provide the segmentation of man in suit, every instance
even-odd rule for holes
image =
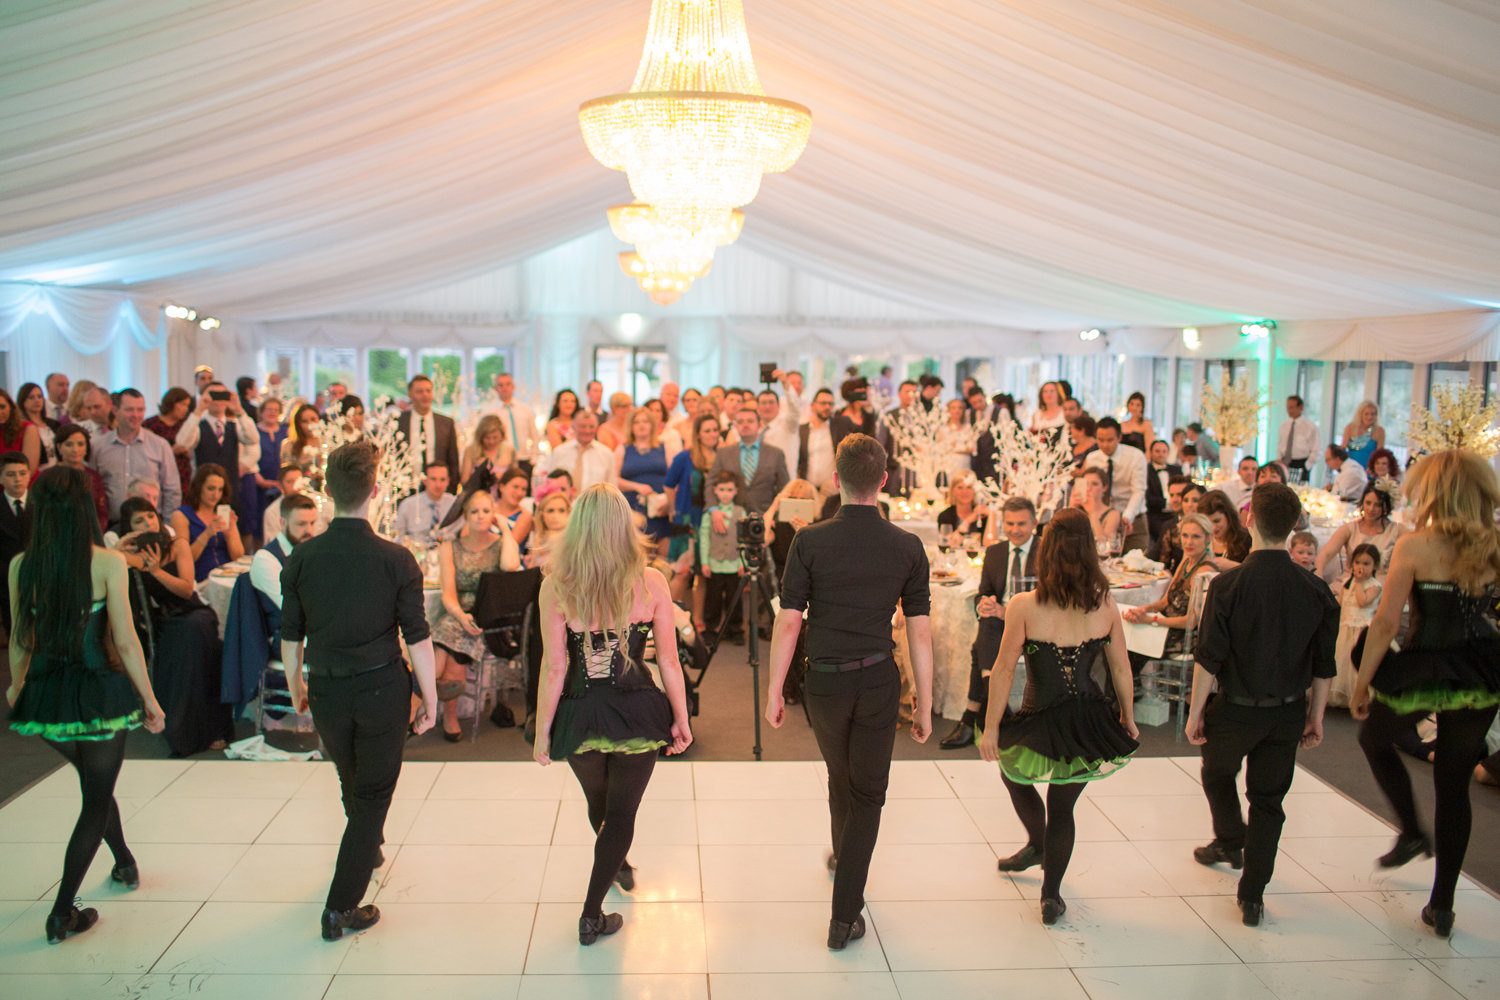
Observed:
[[[1155,440],[1149,445],[1149,463],[1146,476],[1146,515],[1151,546],[1156,546],[1162,535],[1176,519],[1178,514],[1171,510],[1169,502],[1169,488],[1172,478],[1181,475],[1181,467],[1167,462],[1169,443],[1163,440]]]
[[[257,468],[260,454],[260,439],[258,429],[243,410],[237,396],[221,383],[210,381],[200,397],[197,409],[185,419],[175,443],[192,454],[194,471],[206,464],[218,464],[228,475],[223,502],[232,506],[238,515],[241,511],[239,491],[242,475]],[[244,532],[253,532],[253,526],[242,525]],[[163,499],[171,499],[164,484]],[[166,483],[165,471],[160,478]],[[188,484],[181,484],[184,493]]]
[[[27,497],[30,474],[29,462],[24,454],[17,450],[0,454],[0,481],[4,494],[0,509],[0,566],[6,571],[0,578],[0,599],[3,603],[0,613],[7,635],[11,626],[9,583],[9,568],[11,560],[24,550],[29,540],[31,524],[31,514]]]
[[[723,446],[718,449],[709,477],[720,472],[734,473],[741,484],[737,502],[749,513],[763,514],[776,495],[789,481],[785,455],[775,446],[762,442],[759,412],[754,407],[743,407],[735,414],[735,426],[739,439],[737,443]]]
[[[1030,587],[1037,574],[1036,514],[1034,505],[1027,498],[1016,496],[1006,500],[1001,509],[1001,530],[1006,540],[988,547],[985,554],[978,592],[976,610],[979,616],[978,631],[971,649],[971,668],[968,705],[957,726],[938,745],[947,751],[973,746],[976,727],[985,717],[991,672],[1003,638],[1005,608],[1011,596]]]
[[[70,381],[67,375],[55,372],[48,375],[45,380],[46,402],[44,412],[53,429],[70,420],[66,407],[70,390]]]
[[[449,491],[457,493],[459,489],[460,464],[456,427],[452,419],[433,410],[434,395],[432,379],[419,373],[408,382],[408,395],[412,406],[398,417],[397,428],[404,436],[412,452],[412,468],[422,470],[431,462],[441,462],[449,468]]]

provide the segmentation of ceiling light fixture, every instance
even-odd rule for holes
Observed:
[[[639,203],[611,206],[608,213],[611,228],[616,237],[635,246],[637,254],[651,271],[691,273],[702,270],[711,262],[716,247],[733,243],[743,228],[744,214],[736,208],[716,222],[706,223],[703,229],[691,229],[664,218],[651,205]]]
[[[1201,345],[1201,339],[1199,329],[1192,327],[1182,329],[1182,340],[1185,347],[1189,350],[1197,350]]]
[[[659,305],[670,305],[676,302],[680,296],[690,288],[694,280],[707,274],[711,266],[711,261],[695,272],[656,271],[647,266],[638,254],[633,252],[623,252],[618,255],[620,268],[628,276],[636,280],[642,289]]]

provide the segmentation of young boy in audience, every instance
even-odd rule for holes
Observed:
[[[1318,548],[1317,541],[1314,535],[1308,531],[1297,531],[1290,537],[1288,545],[1290,554],[1293,562],[1310,571],[1315,571],[1315,560]]]
[[[743,633],[739,631],[736,619],[736,608],[730,605],[735,586],[744,570],[739,557],[738,540],[738,523],[744,516],[744,510],[735,503],[738,490],[738,480],[732,472],[721,472],[713,477],[711,484],[717,508],[723,512],[724,532],[715,532],[709,512],[714,508],[705,511],[699,530],[698,549],[706,586],[703,621],[695,623],[700,634],[711,634],[720,627],[721,618],[730,623],[724,637],[732,642],[743,641]]]

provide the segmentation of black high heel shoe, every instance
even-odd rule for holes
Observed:
[[[1455,914],[1453,910],[1436,910],[1429,904],[1422,909],[1421,918],[1424,923],[1433,928],[1436,935],[1441,938],[1448,938],[1451,934],[1455,920]]]
[[[59,943],[69,936],[80,934],[92,927],[98,920],[97,911],[93,908],[80,909],[75,905],[65,914],[50,913],[45,922],[46,937],[50,945]]]
[[[117,864],[112,868],[111,875],[112,881],[132,890],[139,887],[140,881],[138,866],[134,861],[127,864]]]
[[[579,921],[579,939],[580,945],[592,945],[599,937],[611,935],[617,932],[623,926],[623,919],[619,913],[608,913],[596,918],[581,917]]]

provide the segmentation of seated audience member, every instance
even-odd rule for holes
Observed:
[[[958,473],[952,479],[947,492],[948,506],[938,515],[937,522],[938,537],[943,544],[962,549],[971,542],[974,547],[983,547],[992,541],[990,509],[976,502],[975,478],[972,473]]]
[[[147,500],[154,510],[159,510],[161,506],[160,485],[155,479],[145,478],[138,478],[127,484],[126,499],[137,498]],[[116,548],[120,546],[121,535],[129,529],[120,521],[121,532],[106,531],[103,537],[105,548]],[[162,527],[164,531],[171,537],[170,525]]]
[[[554,488],[563,490],[572,500],[577,494],[572,475],[566,470],[559,469],[550,472],[545,476],[546,481],[554,484]],[[538,495],[535,499],[539,500],[543,491],[539,491]]]
[[[529,537],[533,524],[533,515],[527,502],[530,486],[530,477],[520,468],[513,468],[501,476],[492,492],[496,505],[496,522],[508,530],[523,557],[527,550]]]
[[[1217,485],[1215,489],[1227,497],[1238,518],[1239,512],[1247,506],[1258,476],[1260,467],[1255,457],[1246,455],[1238,463],[1236,477]]]
[[[1393,503],[1390,493],[1376,486],[1368,485],[1360,498],[1359,517],[1340,526],[1331,536],[1317,557],[1315,570],[1327,580],[1331,574],[1341,573],[1340,581],[1347,579],[1354,555],[1360,545],[1369,544],[1376,548],[1380,557],[1376,562],[1377,576],[1383,581],[1394,553],[1395,545],[1406,529],[1402,523],[1393,517]]]
[[[301,468],[295,465],[290,464],[279,467],[276,483],[278,493],[276,497],[266,504],[262,522],[262,539],[274,538],[282,531],[283,525],[280,502],[284,497],[300,492],[304,478]]]
[[[182,757],[222,747],[234,735],[230,706],[221,699],[221,647],[216,614],[195,594],[192,558],[186,539],[179,534],[163,552],[160,519],[152,504],[142,498],[130,498],[121,503],[120,526],[129,529],[121,539],[119,550],[131,567],[133,604],[137,629],[152,669],[154,686],[168,717],[164,735],[172,756]]]
[[[1198,504],[1207,492],[1206,488],[1195,482],[1190,481],[1184,488],[1182,497],[1183,513],[1195,513],[1199,512]]]
[[[318,533],[319,521],[317,505],[310,497],[296,492],[282,498],[280,502],[283,524],[281,531],[256,552],[252,559],[250,571],[251,584],[264,599],[261,603],[268,615],[267,641],[273,643],[274,659],[280,660],[279,636],[282,601],[281,571],[293,549]]]
[[[89,433],[81,423],[75,422],[61,426],[55,437],[57,463],[81,470],[88,479],[99,521],[100,537],[108,525],[107,493],[102,476],[88,463],[92,456],[92,452]]]
[[[225,500],[227,489],[227,478],[223,467],[210,463],[199,466],[189,487],[184,504],[170,516],[173,534],[189,539],[192,554],[196,581],[202,583],[213,570],[244,555],[236,514]]]
[[[1221,572],[1239,565],[1248,556],[1252,543],[1250,533],[1240,521],[1239,513],[1228,496],[1220,490],[1214,489],[1205,494],[1198,505],[1198,512],[1207,516],[1212,524],[1212,533],[1210,541],[1210,562]]]
[[[1173,520],[1147,550],[1147,557],[1162,563],[1169,572],[1174,571],[1182,557],[1181,545],[1178,533],[1181,518],[1185,515],[1184,504],[1184,496],[1192,481],[1183,475],[1174,475],[1169,479],[1167,491],[1167,510],[1174,516]]]
[[[1318,550],[1316,537],[1309,531],[1297,531],[1289,537],[1288,548],[1293,562],[1307,570],[1316,572],[1316,558]]]
[[[1091,466],[1086,468],[1083,476],[1074,487],[1072,505],[1082,508],[1088,516],[1093,527],[1096,542],[1104,542],[1112,547],[1121,530],[1122,521],[1121,514],[1110,501],[1108,478],[1104,470]]]
[[[441,527],[458,498],[448,492],[448,467],[443,461],[431,461],[426,467],[421,491],[402,500],[398,506],[393,530],[397,539],[431,547],[444,539],[456,536],[460,528],[458,524]]]
[[[5,570],[0,579],[0,619],[8,636],[12,624],[9,594],[9,567],[12,559],[24,551],[30,538],[31,514],[27,501],[31,472],[30,461],[24,453],[17,451],[8,451],[0,455],[0,482],[4,491],[3,502],[0,502],[0,570]]]
[[[1213,572],[1215,567],[1208,545],[1214,527],[1203,514],[1183,515],[1178,527],[1183,549],[1182,561],[1173,574],[1164,597],[1149,604],[1122,609],[1124,621],[1137,624],[1146,623],[1164,626],[1169,629],[1164,647],[1164,654],[1169,655],[1181,652],[1188,623],[1189,602],[1193,578],[1203,572]],[[1131,653],[1132,664],[1137,674],[1148,658]]]
[[[1393,452],[1385,448],[1379,448],[1371,455],[1367,468],[1370,481],[1387,478],[1399,483],[1402,475],[1400,465]]]
[[[516,458],[516,450],[507,439],[506,431],[498,416],[491,414],[481,416],[473,432],[472,439],[465,447],[461,455],[460,482],[467,485],[476,470],[484,469],[497,478],[514,465]]]
[[[550,478],[539,489],[535,502],[535,513],[529,548],[524,564],[529,568],[538,567],[546,573],[550,551],[560,542],[567,525],[572,507],[572,495],[565,485],[552,485],[564,481]]]
[[[604,482],[613,484],[614,455],[612,449],[604,445],[597,436],[599,428],[597,417],[587,410],[579,410],[572,420],[573,437],[554,449],[551,459],[551,471],[568,471],[572,473],[574,489],[579,492],[594,484]]]
[[[1333,475],[1333,479],[1328,488],[1333,493],[1341,499],[1348,501],[1357,501],[1364,491],[1368,480],[1368,475],[1364,466],[1357,462],[1350,460],[1347,450],[1338,445],[1329,445],[1325,454],[1325,462]]]

